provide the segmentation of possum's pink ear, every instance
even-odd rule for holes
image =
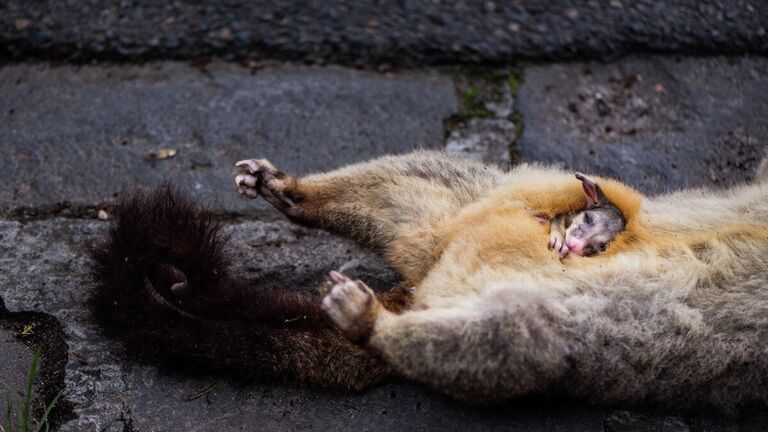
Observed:
[[[588,207],[593,207],[601,205],[605,203],[606,199],[602,191],[596,181],[580,172],[577,172],[575,176],[582,182],[583,189],[587,202]]]

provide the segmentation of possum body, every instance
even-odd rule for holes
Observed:
[[[241,194],[251,198],[263,197],[295,222],[348,236],[378,251],[415,292],[376,294],[363,283],[334,272],[327,293],[304,295],[286,291],[267,292],[246,287],[229,273],[217,224],[170,189],[126,199],[115,211],[116,219],[107,241],[95,249],[96,313],[103,325],[131,349],[173,360],[183,360],[260,377],[290,377],[308,383],[359,390],[391,377],[408,377],[463,400],[480,404],[534,393],[564,395],[600,402],[661,403],[676,407],[704,405],[730,409],[749,403],[768,401],[768,358],[763,344],[768,336],[768,186],[758,182],[724,191],[689,190],[647,199],[620,182],[597,178],[606,196],[621,212],[627,224],[603,253],[593,257],[570,256],[563,261],[544,247],[550,232],[532,214],[554,217],[586,206],[580,182],[558,168],[521,164],[508,173],[436,152],[420,152],[383,158],[300,179],[281,172],[265,160],[241,161],[236,179]],[[284,322],[301,309],[311,318],[298,324]]]

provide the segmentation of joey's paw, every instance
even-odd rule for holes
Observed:
[[[298,209],[292,200],[287,196],[287,192],[289,181],[289,176],[278,170],[267,159],[249,159],[238,161],[235,165],[235,181],[239,193],[244,196],[252,199],[261,196],[279,210],[291,217],[299,217]]]
[[[357,342],[363,342],[368,338],[373,327],[379,305],[372,290],[360,280],[353,280],[337,271],[330,271],[330,277],[334,284],[330,291],[322,301],[322,307],[333,321],[350,340]]]
[[[564,259],[569,253],[569,249],[565,242],[564,238],[561,234],[553,231],[550,235],[550,238],[548,246],[550,250],[553,250],[559,253],[560,259]]]

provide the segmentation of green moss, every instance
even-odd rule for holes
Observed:
[[[477,107],[467,110],[463,109],[444,120],[444,129],[446,137],[450,135],[453,131],[463,129],[470,120],[474,118],[491,118],[495,115],[490,111],[483,107]]]
[[[456,115],[466,120],[473,118],[488,118],[493,116],[493,113],[485,107],[487,93],[491,91],[490,86],[485,83],[478,83],[467,88],[462,95],[463,102],[459,112]]]
[[[511,115],[511,119],[515,126],[515,143],[519,142],[519,140],[522,135],[524,127],[522,116],[519,111],[515,110]]]
[[[463,93],[464,104],[468,106],[472,105],[472,104],[476,103],[477,98],[478,94],[478,89],[474,87],[470,87]]]
[[[4,220],[11,221],[20,220],[23,218],[17,213],[15,213],[11,211],[2,211],[4,212],[0,212],[0,220]]]
[[[449,136],[453,131],[463,129],[472,118],[493,118],[495,114],[486,108],[486,103],[499,97],[500,88],[507,85],[513,97],[516,97],[523,80],[523,71],[522,67],[515,65],[507,67],[495,68],[462,65],[451,68],[457,88],[461,96],[461,101],[459,111],[445,120],[444,125],[445,135]],[[522,116],[516,109],[508,118],[515,123],[515,141],[509,145],[513,148],[519,140],[523,130]]]
[[[507,75],[507,82],[511,92],[513,96],[516,96],[522,83],[523,75],[522,71],[519,67],[515,67],[510,69]]]

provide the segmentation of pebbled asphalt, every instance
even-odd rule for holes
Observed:
[[[132,61],[162,58],[184,59],[217,56],[229,59],[260,61],[270,59],[367,65],[402,65],[468,62],[479,63],[509,63],[523,58],[548,59],[613,56],[640,51],[679,53],[768,53],[768,9],[762,1],[701,1],[697,0],[653,1],[647,0],[563,1],[528,0],[513,2],[482,0],[444,2],[424,0],[401,2],[387,2],[330,0],[309,2],[293,1],[280,2],[233,0],[214,2],[175,1],[47,0],[7,0],[0,3],[0,57],[6,61],[38,59],[61,59],[69,61],[111,60]]]
[[[457,110],[457,101],[451,79],[435,73],[378,74],[335,67],[276,66],[256,72],[236,64],[220,63],[193,66],[176,62],[158,62],[143,66],[126,65],[86,66],[10,65],[0,69],[0,183],[0,211],[40,214],[78,212],[108,203],[127,185],[150,185],[169,179],[188,188],[197,197],[215,204],[221,212],[236,213],[269,208],[264,202],[256,205],[233,194],[232,164],[240,159],[268,157],[280,169],[297,174],[327,170],[387,153],[403,152],[418,147],[441,147],[443,140],[443,119]],[[176,152],[171,158],[159,159],[149,156],[164,149]]]
[[[0,225],[0,292],[10,312],[33,311],[49,315],[60,322],[68,355],[54,370],[66,384],[65,402],[72,412],[61,425],[61,431],[184,430],[194,431],[331,429],[336,430],[464,430],[612,431],[765,430],[768,418],[764,413],[748,413],[735,420],[717,416],[589,406],[577,401],[522,400],[485,408],[463,406],[419,385],[395,382],[361,394],[341,394],[293,385],[241,383],[236,379],[171,372],[126,359],[119,345],[103,336],[91,318],[86,303],[91,287],[85,250],[103,234],[106,224],[96,218],[96,208],[127,183],[149,185],[171,176],[223,213],[244,212],[259,204],[239,199],[231,186],[230,163],[241,155],[265,155],[292,172],[323,170],[389,152],[403,152],[421,145],[444,146],[474,159],[505,162],[497,155],[516,139],[518,112],[523,126],[514,157],[523,161],[566,161],[573,168],[587,168],[621,177],[649,192],[661,186],[658,173],[674,184],[728,184],[748,179],[768,136],[764,126],[766,61],[752,56],[678,59],[668,56],[637,56],[610,63],[591,62],[530,66],[524,69],[518,93],[513,96],[511,75],[482,84],[441,70],[379,74],[336,67],[271,66],[255,71],[238,65],[155,62],[145,65],[74,66],[14,65],[0,68],[0,115],[0,174],[6,188],[0,189]],[[321,232],[293,226],[264,207],[253,218],[228,220],[236,274],[259,286],[314,289],[327,271],[355,259],[362,279],[392,281],[397,279],[376,257],[349,242]],[[165,147],[177,149],[179,154],[167,160],[146,160],[145,153]],[[89,210],[74,214],[44,210],[65,201]],[[460,125],[442,121],[470,112],[483,114]],[[24,374],[28,359],[10,360],[13,373]],[[30,219],[13,211],[26,205],[42,213]],[[212,386],[205,396],[187,402],[184,397]],[[642,161],[666,164],[660,172]],[[603,103],[594,102],[597,91],[603,93]]]
[[[750,412],[738,418],[596,407],[577,402],[524,400],[494,407],[466,407],[415,384],[392,383],[362,394],[341,394],[287,385],[241,383],[219,377],[176,374],[124,359],[117,344],[101,335],[84,304],[91,288],[85,251],[107,226],[95,213],[127,184],[150,185],[170,176],[223,213],[247,213],[256,220],[230,219],[237,273],[258,286],[275,285],[312,289],[328,270],[356,258],[360,271],[388,281],[397,279],[376,257],[345,240],[290,225],[262,204],[241,201],[232,190],[229,164],[237,158],[265,155],[293,173],[324,170],[385,153],[438,146],[490,163],[548,161],[619,177],[650,193],[684,185],[728,185],[749,179],[766,143],[768,64],[758,55],[768,54],[768,8],[760,1],[520,1],[296,2],[105,0],[0,0],[0,91],[0,294],[19,323],[37,314],[62,323],[52,347],[67,354],[51,371],[67,386],[63,405],[77,417],[63,416],[62,430],[340,430],[485,430],[610,431],[767,430],[768,416]],[[614,62],[592,61],[526,65],[520,91],[499,90],[500,98],[455,129],[449,118],[464,115],[476,85],[462,86],[446,69],[382,74],[345,69],[285,65],[280,60],[373,67],[385,71],[400,67],[462,63],[507,64],[529,59],[611,58],[640,51],[686,54],[721,54],[717,57],[633,56]],[[19,342],[3,329],[1,372],[20,382],[29,361]],[[147,152],[172,147],[179,152],[168,160],[147,160]],[[188,402],[183,397],[213,385],[211,392]],[[102,60],[132,64],[73,66]],[[199,61],[209,57],[221,57],[241,64]],[[193,59],[188,62],[154,62],[163,59]]]
[[[516,148],[521,160],[559,163],[572,170],[584,170],[624,181],[647,193],[661,193],[682,188],[706,186],[725,187],[752,179],[757,165],[764,156],[768,137],[768,59],[761,57],[737,57],[676,58],[669,56],[631,56],[608,64],[594,61],[532,66],[528,68],[516,99],[525,127]]]

